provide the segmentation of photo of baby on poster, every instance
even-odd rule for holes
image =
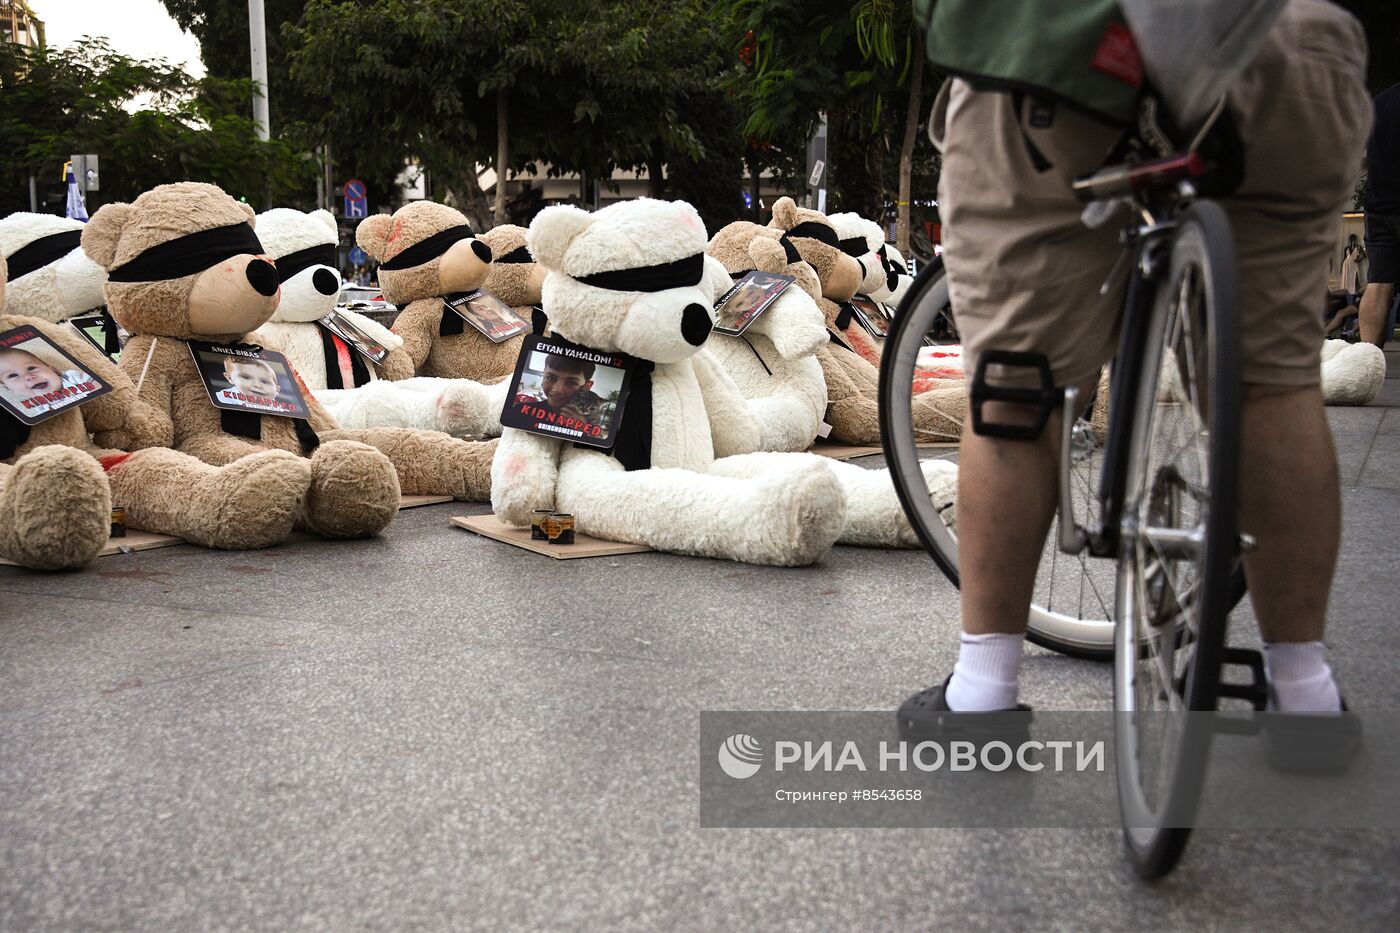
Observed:
[[[625,354],[596,351],[558,339],[532,336],[525,340],[501,420],[504,426],[606,449],[613,447],[629,388],[629,370],[635,362]]]
[[[521,318],[507,305],[487,289],[478,289],[461,295],[449,296],[443,300],[445,307],[454,312],[495,343],[500,343],[530,329],[530,323]]]
[[[739,280],[719,300],[715,306],[717,317],[715,328],[717,332],[733,336],[739,336],[795,281],[794,277],[786,274],[751,271]]]
[[[26,425],[36,425],[68,409],[110,392],[111,386],[96,376],[87,372],[81,364],[32,326],[22,326],[0,334],[0,407]]]
[[[303,420],[309,419],[309,414],[299,381],[282,354],[254,346],[229,346],[190,340],[189,345],[200,375],[215,407],[230,410],[273,415]]]

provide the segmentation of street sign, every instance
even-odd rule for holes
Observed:
[[[348,255],[349,260],[352,266],[362,266],[367,264],[369,258],[367,252],[357,245],[351,249]]]
[[[819,186],[825,169],[825,161],[818,159],[815,163],[809,179],[809,185],[814,188]]]
[[[344,184],[343,191],[343,210],[345,218],[363,218],[367,216],[367,190],[364,182],[358,179],[351,179]]]
[[[80,191],[84,192],[100,190],[99,162],[99,157],[95,154],[73,154],[71,158],[75,179]]]

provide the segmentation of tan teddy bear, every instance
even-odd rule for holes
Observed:
[[[491,250],[493,257],[484,286],[513,309],[524,320],[529,321],[534,311],[540,307],[542,299],[542,288],[546,273],[534,260],[527,246],[527,228],[505,223],[482,233],[480,238]]]
[[[523,336],[496,344],[444,306],[444,297],[475,290],[485,284],[493,250],[474,235],[464,216],[453,208],[430,201],[416,201],[389,215],[374,215],[362,221],[356,231],[356,242],[379,263],[379,283],[386,299],[401,308],[392,330],[401,337],[418,375],[470,379],[485,384],[500,382],[513,374]]]
[[[168,446],[215,465],[233,464],[270,449],[291,453],[287,475],[263,488],[263,510],[291,515],[299,527],[331,538],[372,535],[387,526],[397,512],[400,492],[482,499],[489,495],[489,466],[495,443],[470,444],[440,433],[387,428],[343,431],[302,386],[309,420],[221,410],[213,405],[187,341],[200,340],[226,345],[246,343],[247,335],[270,318],[278,302],[278,278],[253,229],[254,211],[211,184],[181,183],[155,187],[130,203],[111,203],[97,211],[82,234],[83,251],[110,272],[105,294],[113,317],[134,334],[122,354],[122,367],[156,415],[150,423],[98,434],[99,443],[131,449]]]
[[[856,294],[866,276],[860,263],[841,249],[840,240],[828,217],[820,212],[799,208],[789,196],[774,202],[772,224],[816,272],[822,288],[818,303],[823,311],[832,340],[816,354],[827,382],[829,405],[826,420],[832,425],[831,440],[854,444],[875,444],[880,442],[878,415],[879,348],[841,306]],[[914,426],[920,441],[949,441],[959,439],[966,408],[966,395],[964,387],[926,379],[915,385]]]

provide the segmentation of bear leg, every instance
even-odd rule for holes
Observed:
[[[328,538],[352,538],[373,536],[388,526],[397,514],[400,503],[400,487],[394,466],[384,454],[369,445],[350,440],[333,438],[320,444],[311,457],[311,484],[297,521],[297,527]]]
[[[323,440],[343,439],[368,444],[386,455],[396,470],[401,491],[407,495],[450,495],[459,500],[484,502],[490,500],[492,461],[498,441],[468,441],[452,437],[442,432],[388,428],[331,431],[323,435]]]
[[[0,464],[0,556],[30,569],[53,570],[81,567],[98,554],[109,539],[111,516],[111,498],[108,482],[99,463],[85,452],[66,446],[48,445],[38,447],[18,459],[13,465]]]

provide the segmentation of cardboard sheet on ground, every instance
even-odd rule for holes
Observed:
[[[877,445],[869,446],[845,445],[818,440],[808,451],[817,454],[839,460],[848,460],[866,456],[883,454],[883,448]],[[955,442],[929,442],[917,444],[919,449],[956,449],[959,445]]]
[[[453,497],[442,495],[401,495],[400,510],[449,502],[453,501]]]
[[[99,553],[99,557],[166,547],[185,543],[182,539],[173,536],[157,534],[128,528],[127,536],[117,538],[109,538],[108,542]],[[20,566],[12,561],[0,559],[0,565],[11,566]]]
[[[575,532],[575,542],[570,545],[558,545],[532,539],[530,528],[518,528],[504,524],[493,514],[477,516],[458,516],[451,519],[452,524],[486,537],[556,559],[569,559],[643,553],[651,551],[650,547],[601,540],[579,532]]]

